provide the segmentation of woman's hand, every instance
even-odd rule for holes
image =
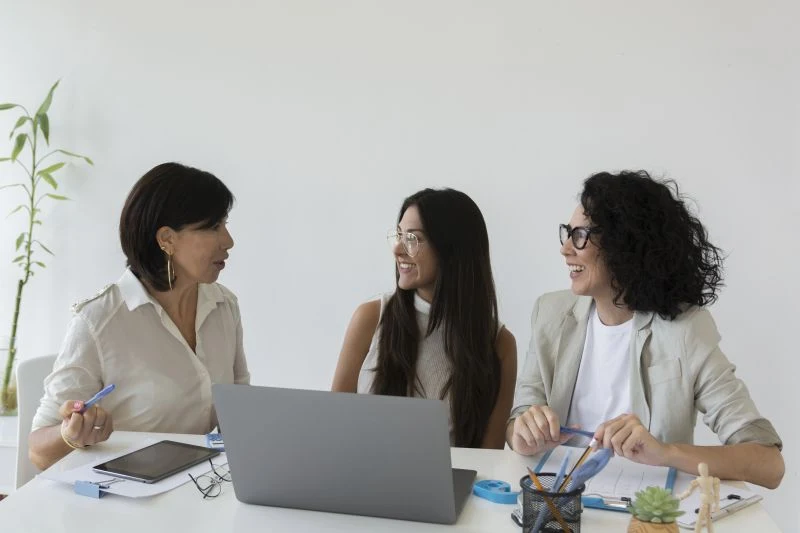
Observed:
[[[61,428],[62,437],[73,447],[79,448],[105,441],[113,431],[113,422],[111,414],[94,405],[81,414],[85,402],[79,401],[67,401],[60,407],[59,412],[63,418]]]
[[[605,448],[612,448],[615,454],[621,456],[638,463],[659,466],[666,466],[668,446],[653,437],[643,425],[636,415],[630,414],[624,414],[600,425],[595,432],[595,438],[598,444]]]
[[[560,424],[558,416],[549,406],[542,406],[534,405],[514,420],[512,433],[509,442],[512,448],[517,452],[523,455],[532,455],[549,450],[567,441],[572,436],[560,433]]]

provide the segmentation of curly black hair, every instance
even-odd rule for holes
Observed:
[[[601,172],[586,178],[580,200],[585,213],[599,231],[591,237],[598,245],[610,273],[615,291],[614,304],[622,304],[635,311],[651,311],[666,319],[675,319],[687,305],[705,306],[716,301],[718,292],[722,285],[722,251],[709,242],[707,231],[698,219],[691,214],[674,180],[655,180],[645,170],[623,171],[618,174]]]

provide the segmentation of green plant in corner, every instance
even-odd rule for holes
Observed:
[[[54,192],[58,189],[58,182],[54,175],[65,166],[66,162],[57,160],[64,156],[80,159],[93,166],[93,161],[87,157],[61,149],[50,149],[50,122],[48,114],[55,90],[59,84],[58,80],[50,89],[45,99],[32,116],[23,105],[11,103],[0,103],[0,112],[17,108],[22,111],[9,135],[12,145],[10,157],[0,157],[0,162],[9,162],[22,168],[27,178],[20,182],[0,186],[0,189],[21,188],[25,193],[25,201],[10,212],[9,216],[19,212],[26,214],[26,230],[19,234],[15,242],[16,255],[11,262],[19,265],[22,272],[17,284],[7,358],[2,376],[2,387],[0,391],[0,414],[14,414],[17,407],[16,388],[12,386],[13,365],[16,355],[16,337],[23,291],[30,279],[36,272],[35,268],[45,268],[45,263],[34,254],[39,251],[54,255],[42,242],[34,237],[37,226],[42,224],[40,203],[45,200],[63,201],[69,198]]]
[[[685,512],[679,509],[680,501],[673,495],[671,491],[662,487],[651,486],[635,493],[634,501],[626,508],[633,516],[627,532],[631,533],[640,533],[661,531],[678,533],[678,527],[674,520]]]

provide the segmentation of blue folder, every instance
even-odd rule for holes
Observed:
[[[622,512],[627,512],[627,506],[632,499],[628,497],[589,495],[587,496],[582,496],[582,502],[584,507],[608,510]],[[677,472],[675,468],[669,468],[666,479],[665,488],[673,490]],[[534,470],[537,474],[541,473],[543,467],[551,455],[554,450],[549,450],[542,458],[537,465]],[[620,457],[613,457],[611,461],[628,460]]]

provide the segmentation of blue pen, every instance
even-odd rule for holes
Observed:
[[[562,426],[560,426],[560,432],[569,434],[573,434],[580,435],[590,438],[594,438],[594,433],[584,430],[578,429]]]
[[[565,475],[567,465],[571,457],[572,450],[568,450],[563,459],[556,477],[553,487],[552,492],[558,492]]]
[[[78,412],[82,413],[84,412],[115,389],[115,384],[110,384],[97,393],[91,398],[85,402],[83,408]]]

